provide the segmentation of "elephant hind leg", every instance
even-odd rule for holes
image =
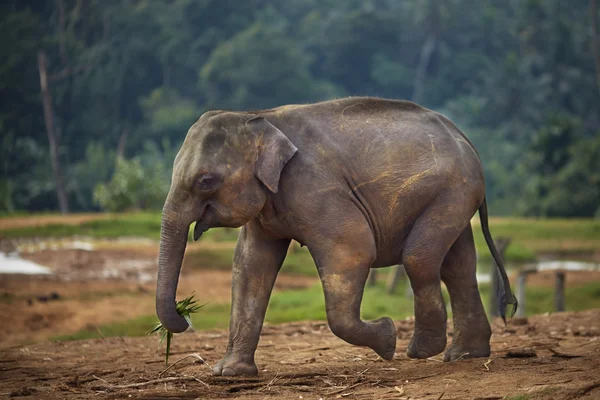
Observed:
[[[454,329],[452,344],[446,352],[444,361],[452,361],[463,358],[488,357],[490,353],[490,343],[491,329],[481,299],[476,278],[476,256],[472,229],[469,224],[463,231],[448,252],[442,264],[441,277],[449,292],[450,296],[453,315]]]
[[[451,193],[438,196],[417,219],[405,242],[402,260],[414,293],[414,302],[415,324],[414,333],[407,350],[408,358],[427,358],[443,352],[446,346],[446,331],[447,317],[445,305],[441,291],[441,265],[450,247],[468,223],[474,211],[467,209],[466,204],[462,195],[455,196]]]
[[[386,360],[391,360],[395,354],[396,340],[396,330],[391,318],[385,317],[372,321],[363,321],[360,317],[360,309],[364,288],[374,257],[374,243],[373,250],[364,245],[364,236],[359,236],[356,241],[350,240],[346,242],[321,251],[311,249],[316,262],[324,290],[327,318],[331,330],[336,336],[353,345],[369,347]]]

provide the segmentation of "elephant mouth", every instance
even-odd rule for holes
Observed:
[[[204,208],[202,213],[200,217],[196,222],[194,230],[194,236],[193,234],[194,241],[196,241],[201,237],[203,233],[207,231],[210,227],[207,221],[203,221],[203,219],[207,213],[209,207],[207,204]]]

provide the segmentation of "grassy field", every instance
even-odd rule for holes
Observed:
[[[490,222],[492,235],[497,238],[503,236],[512,238],[506,257],[509,264],[535,259],[540,253],[552,253],[558,256],[588,253],[600,249],[600,220],[556,219],[543,220],[512,218],[492,218]],[[10,229],[12,216],[0,219],[0,237],[61,237],[78,235],[99,238],[140,237],[158,239],[160,230],[160,213],[137,213],[131,214],[104,215],[97,218],[88,216],[80,222],[72,223],[67,215],[65,224],[54,224],[38,226],[22,226]],[[326,319],[322,291],[319,284],[311,288],[274,293],[266,317],[268,324],[300,320],[322,320]],[[412,315],[412,300],[405,298],[403,285],[394,296],[385,294],[382,281],[377,287],[366,289],[361,315],[367,320],[386,315],[397,320]],[[143,335],[156,321],[155,315],[147,315],[123,322],[102,326],[57,339],[68,339],[122,335]],[[185,268],[211,268],[229,270],[231,266],[232,254],[231,248],[188,250]],[[591,282],[585,285],[567,289],[567,308],[569,311],[600,307],[600,282]],[[208,304],[193,319],[196,329],[227,328],[229,316],[229,304]],[[316,269],[306,247],[287,254],[282,273],[316,276]],[[528,287],[527,298],[527,314],[534,314],[553,309],[553,297],[551,288]],[[478,254],[483,266],[491,259],[481,231],[478,218],[474,218],[472,222]],[[215,229],[207,232],[202,240],[217,242],[236,241],[238,229]],[[488,286],[484,284],[480,289],[487,304]],[[39,216],[15,216],[20,219],[27,218],[34,220]]]
[[[310,288],[273,293],[266,316],[266,323],[280,323],[304,320],[326,320],[323,292],[320,285],[316,284]],[[398,321],[414,314],[412,299],[405,296],[405,285],[400,285],[396,293],[392,295],[386,293],[382,281],[375,287],[366,287],[361,312],[363,319],[375,319],[386,315]],[[69,340],[115,336],[144,336],[157,321],[156,315],[146,315],[131,320],[100,326],[96,329],[83,330],[72,335],[56,337],[55,340]],[[600,282],[594,282],[578,287],[566,289],[567,311],[575,311],[593,308],[600,308]],[[209,304],[192,317],[194,329],[228,328],[230,304]],[[553,292],[551,288],[529,287],[527,291],[527,315],[539,314],[553,309]],[[481,284],[480,289],[486,309],[489,299],[489,285]],[[447,292],[443,290],[446,303],[450,304]]]
[[[538,219],[516,218],[503,218],[495,217],[490,219],[490,230],[494,238],[503,237],[511,237],[511,243],[507,250],[506,259],[510,261],[526,261],[534,259],[537,253],[551,253],[559,255],[572,255],[597,251],[600,247],[600,220],[586,219]],[[472,220],[476,247],[481,260],[490,258],[483,236],[478,216]]]
[[[512,241],[505,258],[509,261],[531,261],[540,253],[552,253],[564,255],[587,253],[600,249],[600,220],[584,219],[536,219],[514,218],[491,218],[490,227],[493,237],[510,237]],[[0,236],[9,237],[61,237],[79,235],[99,238],[138,237],[158,239],[160,234],[160,222],[161,218],[159,213],[129,213],[127,214],[117,214],[94,220],[88,220],[78,224],[49,224],[51,225],[0,229]],[[472,221],[476,245],[480,260],[491,260],[481,230],[477,215]],[[238,229],[214,229],[205,233],[202,240],[225,241],[236,241]],[[10,226],[10,218],[23,218],[22,216],[2,218],[3,226]],[[36,216],[29,217],[34,220]]]

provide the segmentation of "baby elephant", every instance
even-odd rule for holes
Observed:
[[[195,222],[194,240],[213,227],[242,227],[234,254],[232,305],[228,348],[224,357],[214,368],[215,375],[256,375],[255,353],[272,289],[292,238],[307,246],[317,266],[325,296],[328,323],[334,334],[351,344],[369,347],[386,360],[393,359],[397,337],[392,320],[386,316],[373,321],[360,320],[360,307],[365,283],[370,269],[403,263],[414,292],[415,330],[406,354],[412,358],[427,358],[443,352],[446,346],[446,311],[440,288],[443,280],[449,292],[454,319],[453,341],[445,354],[445,360],[489,356],[491,330],[482,305],[476,279],[476,257],[470,219],[479,210],[484,236],[500,272],[499,305],[502,318],[509,303],[517,307],[506,274],[489,232],[483,169],[476,150],[465,136],[447,117],[410,102],[360,97],[302,105],[289,105],[267,110],[244,112],[208,111],[191,127],[175,160],[171,186],[163,210],[157,288],[156,307],[159,320],[172,332],[183,332],[189,325],[176,311],[175,296],[190,223]]]

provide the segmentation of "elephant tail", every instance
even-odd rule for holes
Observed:
[[[518,302],[511,290],[509,280],[504,265],[503,261],[493,241],[489,230],[487,205],[485,196],[479,210],[481,225],[484,237],[497,267],[500,278],[496,280],[496,285],[495,290],[499,314],[506,325],[506,309],[509,304],[513,306],[510,316],[512,317],[515,313],[518,306]]]

